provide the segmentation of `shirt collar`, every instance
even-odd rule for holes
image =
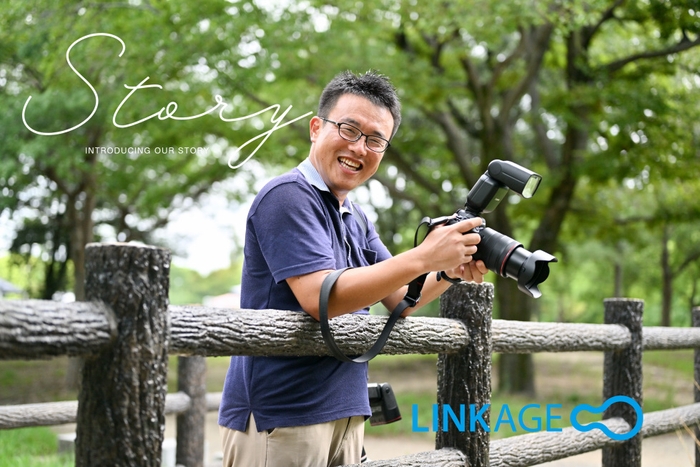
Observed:
[[[309,183],[313,186],[322,191],[330,192],[330,190],[327,186],[323,180],[321,176],[313,165],[308,157],[298,165],[298,169]]]
[[[313,165],[308,157],[298,165],[298,169],[310,184],[321,191],[331,193],[331,192],[319,173]],[[347,212],[351,212],[348,207],[350,202],[347,196],[344,202],[340,209],[341,214]]]

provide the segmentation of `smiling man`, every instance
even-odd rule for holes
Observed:
[[[348,199],[348,194],[375,173],[401,122],[400,104],[393,85],[383,76],[373,72],[358,75],[345,71],[334,78],[323,90],[317,115],[310,120],[310,156],[293,170],[272,180],[260,191],[250,209],[246,227],[241,298],[241,308],[290,310],[307,313],[318,321],[320,288],[325,277],[336,269],[349,268],[338,280],[329,297],[328,317],[350,313],[368,314],[369,306],[380,301],[391,311],[404,297],[407,283],[426,272],[445,270],[450,277],[481,282],[487,270],[482,261],[471,262],[480,235],[466,232],[481,224],[481,219],[472,219],[434,229],[418,247],[392,257],[364,213]],[[341,362],[333,357],[232,357],[224,387],[219,417],[223,442],[225,467],[318,467],[360,463],[365,419],[371,415],[367,389],[367,364]],[[420,304],[403,312],[407,315],[439,296],[451,283],[437,280],[433,272],[425,282]]]

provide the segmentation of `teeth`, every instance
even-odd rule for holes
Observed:
[[[341,164],[342,164],[349,168],[354,170],[358,170],[360,168],[360,164],[354,163],[354,162],[344,158],[340,158],[339,160]]]

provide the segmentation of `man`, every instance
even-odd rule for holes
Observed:
[[[362,211],[352,204],[346,196],[374,174],[400,123],[400,104],[394,88],[385,77],[372,72],[358,76],[346,71],[335,77],[322,92],[317,115],[310,120],[310,156],[293,170],[269,182],[257,196],[249,212],[246,232],[241,304],[242,308],[304,311],[318,320],[320,287],[324,279],[332,270],[351,267],[338,279],[329,297],[328,317],[356,312],[366,314],[370,305],[380,301],[391,311],[403,299],[407,283],[426,272],[445,270],[450,277],[481,282],[487,270],[483,262],[470,262],[480,235],[466,232],[481,224],[481,219],[472,219],[434,229],[419,246],[393,258]],[[360,463],[365,418],[371,415],[367,391],[367,364],[345,363],[331,357],[233,357],[225,382],[219,417],[224,444],[224,467],[318,467]],[[451,283],[436,280],[436,273],[428,275],[419,305],[403,313],[409,313],[442,294]]]

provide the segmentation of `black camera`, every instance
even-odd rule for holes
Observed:
[[[488,269],[504,277],[517,280],[519,290],[534,298],[540,297],[541,293],[537,286],[549,276],[549,263],[558,261],[555,257],[541,250],[532,253],[525,249],[521,243],[492,229],[482,226],[469,231],[480,234],[481,240],[477,247],[477,251],[472,260],[482,260]],[[452,216],[430,220],[430,227],[441,224],[449,225],[493,211],[507,193],[512,190],[525,198],[532,198],[541,181],[541,176],[521,166],[509,161],[493,160],[486,171],[468,193],[464,208],[459,210]],[[440,272],[441,277],[449,279],[444,272]]]
[[[369,420],[372,426],[382,425],[392,423],[401,420],[401,414],[393,391],[389,383],[370,383],[367,387],[372,414]]]

